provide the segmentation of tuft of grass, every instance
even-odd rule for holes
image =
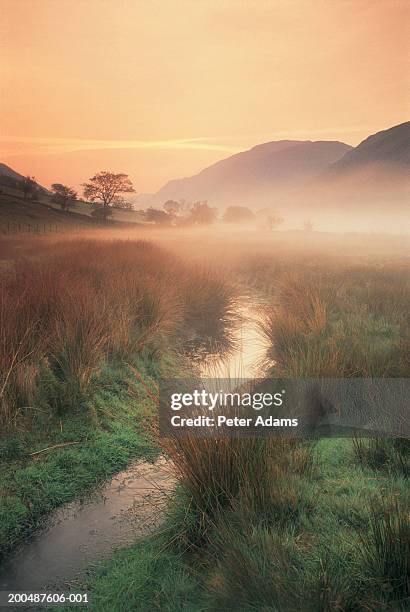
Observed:
[[[382,599],[394,601],[410,597],[410,522],[408,514],[408,503],[405,507],[395,494],[372,500],[372,505],[369,509],[370,518],[367,532],[361,538],[361,552],[364,562],[364,566],[368,578],[379,592]]]
[[[269,523],[282,523],[302,510],[301,476],[308,478],[311,473],[313,461],[313,452],[311,447],[290,439],[279,439],[266,437],[205,437],[201,438],[185,436],[166,439],[164,445],[173,463],[181,484],[187,492],[191,500],[191,510],[197,518],[197,530],[190,530],[194,538],[188,545],[195,547],[203,545],[212,534],[212,527],[222,513],[231,511]],[[181,537],[185,541],[187,536],[182,532]]]
[[[369,467],[375,469],[385,469],[394,473],[408,477],[410,473],[410,440],[405,438],[371,438],[369,439],[353,438],[353,447],[355,458],[363,467]]]

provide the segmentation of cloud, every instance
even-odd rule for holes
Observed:
[[[211,150],[231,153],[235,153],[242,150],[236,146],[214,142],[217,139],[213,137],[204,137],[181,139],[157,140],[99,140],[30,137],[16,137],[12,138],[0,138],[3,153],[11,154],[21,153],[23,149],[35,150],[39,154],[52,154],[76,152],[80,151],[105,150],[126,150],[143,149],[148,150],[152,149],[165,150]]]

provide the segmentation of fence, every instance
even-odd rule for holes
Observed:
[[[11,222],[9,222],[5,225],[3,225],[3,233],[10,234],[26,233],[39,235],[42,234],[48,234],[52,233],[80,231],[80,230],[89,229],[87,226],[79,224],[71,224],[41,223]]]

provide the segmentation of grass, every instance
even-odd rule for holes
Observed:
[[[183,263],[165,251],[143,241],[113,241],[77,238],[63,241],[38,241],[36,255],[28,244],[14,243],[15,257],[0,276],[0,424],[2,431],[0,438],[0,554],[4,554],[36,526],[46,513],[84,493],[125,467],[132,458],[154,458],[160,451],[155,436],[157,382],[160,375],[181,370],[182,362],[175,350],[176,345],[182,352],[181,331],[202,329],[204,312],[218,325],[215,334],[223,334],[229,323],[233,307],[234,291],[222,276]],[[198,303],[192,305],[186,296],[197,294]],[[218,289],[222,293],[215,298],[213,293]]]
[[[287,512],[286,495],[276,495],[276,505],[281,499],[284,515],[249,512],[247,501],[219,509],[210,520],[208,509],[206,537],[198,540],[198,521],[201,515],[187,490],[178,491],[163,529],[156,535],[116,554],[93,572],[81,587],[88,590],[92,610],[191,610],[200,611],[231,610],[279,612],[298,610],[313,612],[320,610],[332,611],[405,610],[408,593],[405,581],[408,549],[408,524],[403,509],[408,507],[408,491],[404,480],[377,476],[373,469],[364,470],[355,463],[351,440],[323,440],[318,442],[315,454],[317,465],[307,484],[299,482],[298,513]],[[387,501],[375,510],[373,500],[387,494]],[[391,516],[385,512],[391,502],[401,509]]]
[[[408,570],[408,484],[404,467],[408,460],[408,445],[405,440],[320,440],[315,447],[270,439],[179,438],[166,441],[165,446],[176,467],[182,488],[161,535],[116,556],[88,581],[92,609],[167,609],[169,594],[159,586],[149,587],[159,574],[162,585],[174,580],[177,587],[172,605],[177,610],[233,610],[275,612],[307,611],[404,611],[409,603]],[[266,309],[263,331],[271,346],[267,357],[273,377],[408,377],[407,357],[409,284],[406,270],[398,263],[384,267],[303,264],[291,271],[292,264],[277,263],[273,268],[274,303]],[[137,571],[143,565],[143,582],[136,591],[128,586],[131,566]],[[157,552],[147,565],[149,545]]]
[[[142,384],[133,378],[131,370],[104,371],[104,382],[89,400],[90,406],[87,412],[79,410],[58,419],[44,419],[42,426],[24,434],[16,433],[0,440],[0,458],[2,469],[0,480],[0,557],[10,551],[21,539],[35,528],[46,514],[60,505],[88,492],[117,472],[125,468],[130,460],[140,458],[154,460],[161,452],[149,428],[149,423],[155,413],[155,406]],[[155,385],[155,378],[150,374],[142,361],[135,364],[142,374],[145,385]],[[51,450],[31,455],[46,448]]]
[[[408,603],[408,484],[404,467],[408,458],[408,445],[402,441],[359,441],[325,439],[313,444],[266,438],[185,438],[162,441],[181,482],[160,533],[120,552],[94,572],[86,582],[92,610],[226,610],[286,612],[405,610]],[[178,346],[184,352],[214,343],[213,333],[220,337],[236,322],[233,291],[223,278],[189,265],[148,244],[85,242],[68,243],[45,249],[38,260],[15,268],[29,299],[18,302],[27,334],[18,335],[11,306],[3,310],[10,319],[11,348],[2,371],[9,374],[3,409],[12,433],[21,431],[28,419],[22,398],[32,396],[44,414],[29,423],[60,419],[73,425],[76,410],[80,420],[93,423],[91,439],[41,459],[38,472],[30,462],[20,434],[4,448],[5,463],[20,462],[18,471],[12,466],[7,481],[6,524],[27,525],[26,509],[39,508],[38,517],[49,505],[62,503],[66,476],[76,469],[82,491],[93,478],[77,453],[101,453],[113,471],[129,459],[130,447],[138,454],[156,451],[143,427],[134,442],[124,418],[128,410],[151,431],[150,406],[155,393],[155,366]],[[267,356],[272,377],[408,377],[408,282],[406,268],[399,262],[386,262],[386,266],[291,260],[258,267],[250,282],[268,295],[263,331],[270,345]],[[122,373],[129,360],[128,375],[142,394],[134,408],[129,384],[114,375],[116,363]],[[31,376],[32,385],[25,389],[16,364]],[[78,299],[71,303],[66,287],[72,287]],[[33,323],[50,321],[41,331]],[[6,286],[13,297],[13,276]],[[116,325],[106,325],[114,312]],[[257,264],[242,267],[244,275]],[[79,313],[85,311],[84,321],[79,325]],[[54,426],[53,440],[61,439]],[[64,402],[67,393],[76,402]],[[148,402],[141,410],[141,396]]]
[[[143,352],[154,360],[178,344],[180,351],[185,347],[180,338],[183,332],[202,337],[204,319],[208,320],[209,334],[221,338],[230,327],[233,309],[233,288],[222,276],[184,264],[168,253],[144,241],[105,241],[76,239],[58,242],[42,243],[37,257],[16,260],[13,268],[2,275],[0,281],[1,352],[0,357],[0,425],[6,430],[12,430],[20,422],[34,418],[32,405],[41,402],[44,409],[62,412],[80,404],[87,398],[93,379],[98,376],[107,363],[124,362]],[[194,294],[196,301],[190,299]]]
[[[69,214],[63,212],[56,207],[52,207],[43,202],[34,202],[29,200],[25,200],[16,192],[13,194],[0,193],[0,234],[19,234],[23,233],[30,234],[54,234],[59,232],[89,230],[96,226],[92,218],[83,214],[79,211],[74,211]],[[0,187],[0,191],[6,192],[4,188]]]
[[[380,469],[384,470],[408,477],[410,474],[410,440],[405,438],[396,438],[392,439],[380,438],[363,439],[359,438],[353,438],[353,447],[357,461],[364,467],[369,466],[375,469]]]
[[[275,361],[274,375],[293,377],[407,377],[410,370],[408,361],[410,320],[406,305],[410,298],[410,285],[407,270],[400,265],[388,267],[381,271],[356,266],[344,268],[340,266],[323,266],[319,269],[306,267],[305,269],[282,273],[276,283],[277,291],[274,304],[266,309],[262,330],[271,347],[267,357]]]

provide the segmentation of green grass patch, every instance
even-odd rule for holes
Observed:
[[[238,610],[249,612],[334,611],[405,610],[408,596],[408,585],[403,574],[407,561],[405,509],[409,507],[406,480],[357,465],[351,440],[320,440],[315,450],[317,467],[309,477],[309,486],[301,488],[302,500],[298,514],[289,513],[287,521],[277,520],[266,521],[266,516],[252,512],[242,504],[235,504],[207,519],[209,528],[199,544],[196,527],[201,519],[189,493],[181,491],[176,495],[164,527],[159,534],[118,553],[93,573],[84,586],[89,594],[91,610],[193,610],[197,611]],[[393,515],[388,507],[390,501],[397,510]]]
[[[131,460],[139,458],[154,461],[160,451],[148,427],[156,409],[145,389],[155,388],[156,367],[152,363],[148,366],[140,359],[136,365],[141,375],[141,381],[137,380],[129,369],[105,369],[85,410],[64,414],[61,419],[55,418],[40,423],[34,431],[6,438],[0,444],[1,469],[0,484],[0,557],[4,555],[37,526],[44,515],[61,505],[85,494],[127,466]],[[50,450],[31,455],[46,448]]]

